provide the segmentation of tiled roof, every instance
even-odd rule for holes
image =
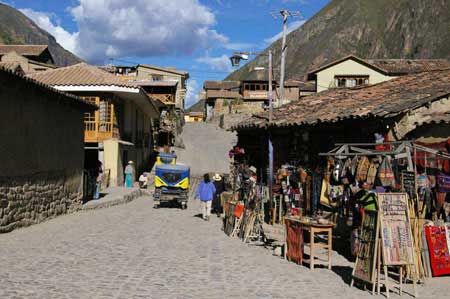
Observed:
[[[292,102],[274,110],[272,126],[314,125],[319,123],[336,122],[346,119],[376,117],[391,117],[421,106],[433,101],[450,95],[450,69],[446,70],[427,72],[403,76],[377,84],[365,87],[349,88],[336,88],[302,98],[300,101]],[[244,128],[266,127],[268,118],[268,113],[262,113],[254,116],[236,125],[233,129]]]
[[[431,124],[439,124],[441,123],[450,124],[450,111],[439,111],[441,112],[437,112],[424,115],[423,119],[420,120],[415,123],[416,125]]]
[[[398,74],[406,74],[417,73],[427,71],[441,70],[450,68],[450,60],[444,59],[366,59],[367,62],[376,66],[386,71],[385,72],[393,75]]]
[[[24,74],[24,72],[22,68],[18,62],[0,62],[0,68],[6,69],[11,71],[21,73],[19,74]]]
[[[84,63],[80,63],[75,65],[34,73],[27,76],[48,85],[57,86],[65,86],[69,85],[80,86],[114,86],[135,88],[139,88],[135,83],[131,83],[120,79],[120,77],[113,75],[94,66]]]
[[[363,59],[353,55],[349,55],[339,59],[328,63],[308,72],[309,79],[314,74],[318,72],[350,59],[354,60],[362,64],[376,69],[380,72],[390,76],[409,74],[429,71],[438,70],[442,70],[450,68],[450,60],[446,59]]]
[[[0,45],[0,55],[3,55],[13,51],[17,53],[18,54],[26,56],[38,56],[44,52],[49,47],[46,45],[2,45],[4,44]]]
[[[211,90],[209,89],[224,90],[228,90],[238,88],[240,87],[240,81],[204,81],[204,85],[203,83],[204,89],[205,89]]]
[[[85,110],[95,110],[99,108],[97,106],[86,101],[79,97],[72,94],[57,90],[50,86],[26,76],[18,72],[15,72],[9,69],[3,68],[5,67],[0,66],[0,72],[6,73],[17,78],[25,81],[45,90],[45,91],[53,93],[61,96],[70,103],[80,107]],[[2,84],[6,84],[3,81]]]

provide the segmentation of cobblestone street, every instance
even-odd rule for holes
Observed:
[[[199,209],[199,202],[191,201],[188,210],[162,208],[155,210],[149,197],[142,197],[128,204],[102,209],[85,211],[59,217],[41,224],[0,235],[0,298],[241,298],[373,298],[368,292],[348,287],[348,277],[342,278],[342,273],[350,273],[350,268],[334,267],[332,271],[318,268],[312,272],[307,268],[282,260],[263,247],[247,245],[236,239],[230,239],[222,231],[219,219],[215,217],[208,223],[195,216]],[[425,287],[419,286],[420,298],[447,298],[450,291],[448,278],[432,279]]]

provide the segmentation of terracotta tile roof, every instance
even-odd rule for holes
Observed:
[[[321,66],[308,72],[308,78],[311,78],[312,75],[318,72],[350,59],[354,60],[366,66],[374,68],[383,74],[392,76],[416,73],[437,70],[442,70],[450,68],[450,60],[446,59],[364,59],[353,55],[349,55]]]
[[[441,112],[437,112],[424,115],[424,118],[417,122],[415,122],[415,125],[432,124],[439,124],[441,123],[450,124],[450,111],[439,111]]]
[[[343,89],[339,88],[331,89],[320,93],[305,97],[298,101],[287,104],[274,110],[272,126],[314,125],[319,123],[336,122],[346,119],[376,117],[391,117],[421,106],[433,101],[450,95],[450,69],[446,70],[427,72],[403,76],[384,82],[366,87],[348,88]],[[264,113],[254,116],[236,125],[232,129],[263,127],[267,126],[268,114]]]
[[[18,54],[26,56],[38,56],[44,52],[49,47],[46,45],[6,45],[2,44],[1,46],[0,44],[0,55],[3,55],[13,51],[17,53]]]
[[[206,91],[206,89],[210,90],[212,89],[219,90],[227,90],[240,88],[240,81],[204,81],[204,82],[203,86]]]
[[[79,97],[72,94],[66,92],[60,91],[50,86],[26,76],[18,72],[15,72],[9,69],[7,69],[0,65],[0,72],[5,73],[9,75],[20,79],[36,86],[48,92],[62,96],[64,100],[69,101],[69,103],[81,108],[86,111],[99,109],[96,105],[89,102]]]
[[[450,60],[444,59],[366,59],[367,62],[376,66],[386,71],[385,72],[393,75],[398,74],[406,74],[417,73],[427,71],[441,70],[450,68]]]
[[[76,86],[114,86],[135,88],[139,88],[135,83],[131,83],[123,80],[119,77],[102,70],[95,66],[89,65],[85,63],[80,63],[75,65],[34,73],[27,76],[48,85],[57,86],[73,85]]]
[[[0,62],[0,68],[6,69],[15,72],[17,72],[23,75],[24,73],[23,69],[22,68],[18,62]]]

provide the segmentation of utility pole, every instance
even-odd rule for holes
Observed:
[[[283,103],[284,99],[284,86],[285,66],[286,46],[286,36],[287,24],[287,20],[289,13],[287,10],[281,10],[280,12],[283,18],[283,26],[282,45],[281,56],[280,77],[280,96],[279,103],[280,107]]]
[[[272,89],[272,50],[269,49],[269,54],[268,79],[269,83],[268,90],[269,112],[269,124],[267,129],[268,131],[268,137],[269,171],[269,176],[268,180],[269,190],[269,207],[271,211],[273,207],[273,170],[273,146],[270,131],[270,126],[272,121],[273,113],[273,109],[272,98],[273,94]]]
[[[280,96],[278,107],[282,105],[284,100],[284,90],[285,70],[285,61],[287,46],[286,46],[287,24],[287,20],[289,16],[293,17],[298,16],[300,16],[300,12],[292,12],[288,10],[281,10],[280,13],[283,19],[282,43],[281,54],[280,75],[280,88],[279,92]]]

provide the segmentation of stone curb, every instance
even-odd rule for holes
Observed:
[[[133,200],[143,196],[150,196],[151,194],[150,192],[142,189],[137,189],[130,193],[122,196],[118,196],[114,198],[112,198],[106,201],[98,200],[95,201],[95,203],[85,204],[81,207],[81,210],[89,210],[105,208],[123,204],[133,201]]]

